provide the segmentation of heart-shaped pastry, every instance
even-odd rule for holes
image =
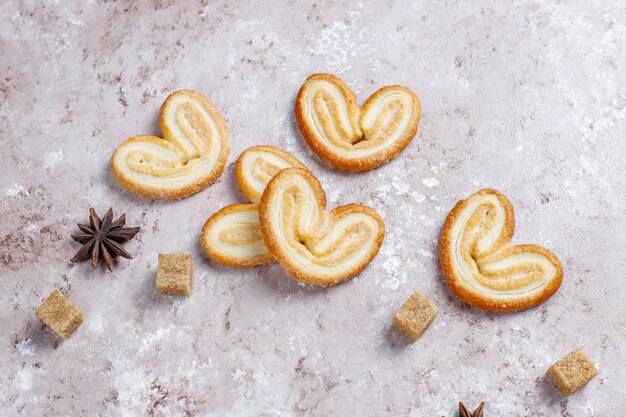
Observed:
[[[459,298],[471,305],[485,310],[506,312],[522,310],[538,305],[552,296],[558,289],[562,280],[563,270],[558,258],[550,251],[540,246],[527,244],[515,245],[508,244],[514,234],[515,224],[513,207],[506,197],[498,191],[490,189],[483,189],[463,200],[459,201],[449,214],[443,227],[440,239],[440,260],[445,277],[450,288]]]
[[[201,238],[204,249],[208,256],[216,262],[223,265],[235,267],[251,267],[276,261],[265,246],[259,226],[258,205],[267,184],[276,173],[283,169],[291,167],[297,167],[306,169],[306,166],[291,154],[271,146],[254,146],[243,152],[238,159],[236,165],[236,176],[239,188],[242,193],[254,204],[235,204],[225,207],[213,215],[205,222],[202,232]]]
[[[300,281],[323,286],[331,286],[348,280],[364,269],[378,253],[383,241],[385,230],[383,220],[376,211],[368,207],[356,204],[352,204],[336,208],[330,212],[326,212],[326,197],[319,181],[310,171],[298,168],[288,168],[275,175],[267,186],[262,196],[259,208],[260,225],[265,243],[271,253],[280,263],[290,276]]]
[[[280,171],[284,169],[293,167],[307,169],[307,168],[302,162],[292,155],[285,151],[268,145],[262,145],[249,148],[242,153],[239,157],[236,164],[236,177],[239,189],[250,201],[256,204],[260,203],[262,195],[269,181]]]
[[[128,139],[119,146],[111,158],[110,166],[113,177],[125,188],[144,197],[166,199],[179,199],[204,189],[217,180],[223,171],[229,152],[228,130],[225,122],[213,103],[198,93],[186,90],[179,90],[168,96],[161,109],[160,122],[163,138],[152,136],[138,136]]]
[[[355,95],[341,79],[329,74],[315,74],[308,77],[296,97],[295,112],[300,131],[308,144],[319,156],[342,170],[353,171],[369,170],[384,164],[404,149],[413,139],[417,131],[421,113],[421,105],[417,96],[408,88],[396,85],[383,87],[370,96],[359,110]]]

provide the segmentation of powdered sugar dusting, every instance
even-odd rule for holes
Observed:
[[[17,183],[13,183],[10,187],[5,190],[5,196],[10,197],[24,196],[28,196],[29,195],[29,191],[22,185]]]
[[[623,400],[612,388],[626,386],[623,343],[626,332],[622,259],[626,178],[623,173],[626,128],[625,13],[614,1],[522,2],[347,2],[228,2],[103,2],[70,0],[63,2],[0,2],[3,51],[0,67],[0,284],[0,414],[10,416],[72,415],[141,416],[457,416],[459,400],[472,407],[486,401],[485,416],[557,416],[622,417]],[[326,192],[329,208],[354,202],[369,205],[384,217],[386,235],[379,254],[356,278],[330,289],[294,282],[278,263],[247,269],[221,267],[206,257],[198,237],[209,215],[228,204],[246,201],[236,188],[234,161],[244,149],[261,144],[278,146],[296,155],[318,176]],[[539,307],[515,314],[491,314],[465,305],[448,289],[438,261],[438,239],[447,214],[459,200],[484,187],[500,189],[512,202],[516,219],[514,243],[535,243],[549,247],[567,267],[560,291]],[[228,124],[231,150],[224,174],[208,189],[178,201],[159,201],[132,195],[113,180],[107,164],[117,144],[136,134],[161,135],[158,120],[160,106],[170,92],[183,88],[198,90],[215,104]],[[359,105],[382,86],[396,84],[413,89],[424,107],[417,136],[398,156],[373,171],[344,173],[320,159],[305,143],[294,116],[294,98],[307,75],[328,71],[347,81]],[[102,214],[110,207],[143,230],[125,246],[134,259],[122,259],[112,273],[68,261],[79,248],[69,235],[77,232],[76,223],[87,223],[89,206]],[[600,376],[565,400],[544,377],[549,364],[580,345],[599,368]],[[189,298],[163,297],[155,289],[157,254],[192,253],[196,272],[193,293]],[[82,309],[86,319],[69,340],[58,339],[33,313],[53,289],[59,289]],[[438,307],[437,318],[416,343],[410,343],[393,329],[392,317],[413,291],[420,291]]]
[[[439,185],[439,181],[437,179],[433,178],[425,178],[427,179],[423,179],[422,182],[425,186],[431,188],[436,187]]]
[[[46,169],[52,168],[56,165],[63,160],[63,151],[64,150],[60,149],[59,150],[51,152],[47,154],[46,155],[44,159],[44,168],[48,168]]]
[[[26,357],[30,357],[34,356],[34,345],[32,339],[28,338],[25,338],[25,339],[18,343],[16,347],[21,355],[21,356]]]

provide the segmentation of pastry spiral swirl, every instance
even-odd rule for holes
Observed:
[[[260,227],[266,245],[271,253],[280,263],[289,275],[298,280],[322,286],[331,286],[350,279],[364,269],[378,253],[383,241],[385,230],[383,220],[376,211],[368,207],[356,204],[346,205],[327,212],[325,194],[317,178],[308,170],[297,168],[288,168],[275,175],[269,183],[262,196],[259,208]]]
[[[217,180],[222,173],[229,153],[228,130],[225,122],[217,109],[208,99],[193,91],[179,90],[168,96],[161,109],[160,122],[163,138],[152,136],[138,136],[128,139],[119,146],[111,158],[110,167],[113,177],[125,188],[132,192],[146,197],[164,199],[179,199],[204,189]]]
[[[413,139],[417,131],[421,113],[421,105],[417,96],[408,88],[396,85],[383,87],[370,96],[359,110],[355,95],[341,79],[329,74],[315,74],[308,77],[302,86],[296,99],[295,112],[300,131],[308,144],[319,156],[342,170],[353,171],[369,170],[384,164],[404,149]]]
[[[440,242],[440,258],[443,271],[450,289],[461,299],[471,305],[486,310],[507,312],[522,310],[538,305],[552,296],[558,289],[562,280],[563,270],[558,258],[550,251],[540,246],[527,244],[515,245],[508,244],[514,234],[515,224],[513,207],[506,197],[498,191],[490,189],[483,189],[463,200],[459,201],[449,214],[443,227]]]
[[[291,154],[271,146],[254,146],[243,152],[238,159],[236,165],[236,177],[240,191],[254,204],[235,204],[225,207],[214,214],[205,222],[202,232],[201,238],[204,249],[208,256],[216,262],[223,265],[234,267],[252,267],[276,261],[265,246],[259,226],[258,205],[267,184],[276,173],[283,169],[291,167],[297,167],[306,169],[306,166]]]

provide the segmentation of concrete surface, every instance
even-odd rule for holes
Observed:
[[[626,9],[623,1],[547,1],[483,2],[461,1],[299,2],[293,1],[147,2],[83,1],[49,2],[8,0],[0,4],[0,411],[3,416],[455,416],[458,400],[472,408],[486,401],[485,416],[567,416],[624,417],[626,408],[625,390],[626,296],[626,175]],[[253,144],[273,144],[295,154],[312,168],[327,189],[330,206],[361,201],[382,213],[389,231],[379,257],[357,278],[336,288],[322,289],[298,285],[276,265],[247,270],[218,267],[205,258],[198,238],[204,219],[224,205],[245,200],[236,189],[233,174],[236,156]],[[517,220],[516,242],[538,243],[554,250],[565,266],[562,289],[544,305],[518,314],[492,314],[467,307],[450,293],[443,281],[435,251],[443,219],[456,201],[487,185],[502,190],[514,204]],[[298,88],[310,73],[325,71],[341,76],[362,101],[381,85],[397,83],[415,89],[425,108],[417,137],[404,153],[382,168],[355,175],[338,172],[309,151],[296,127],[292,108]],[[180,88],[196,89],[215,102],[230,126],[232,151],[226,173],[209,189],[177,202],[155,201],[133,196],[114,183],[106,164],[118,143],[135,134],[158,134],[157,114],[166,95]],[[90,205],[102,214],[110,207],[144,230],[125,247],[136,256],[110,272],[68,262],[80,247],[68,237],[87,216]],[[190,252],[196,260],[196,284],[191,298],[173,300],[156,295],[154,283],[158,252]],[[581,345],[598,367],[601,374],[585,388],[564,400],[544,377],[549,364]],[[55,287],[63,290],[86,314],[85,322],[68,341],[61,342],[34,316],[34,310]],[[438,306],[439,316],[417,343],[409,344],[391,328],[392,315],[413,290],[420,290]]]

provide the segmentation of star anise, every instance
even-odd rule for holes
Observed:
[[[481,402],[478,408],[472,413],[466,408],[462,402],[459,402],[459,413],[460,417],[483,417],[483,412],[484,402]]]
[[[82,233],[70,235],[74,240],[84,245],[71,260],[71,262],[81,262],[91,258],[91,264],[94,269],[98,267],[102,258],[111,272],[115,263],[115,259],[118,255],[131,260],[132,256],[124,250],[121,244],[131,239],[140,231],[140,227],[125,228],[125,214],[113,222],[113,210],[110,208],[101,220],[93,208],[90,208],[90,225],[77,224]]]

